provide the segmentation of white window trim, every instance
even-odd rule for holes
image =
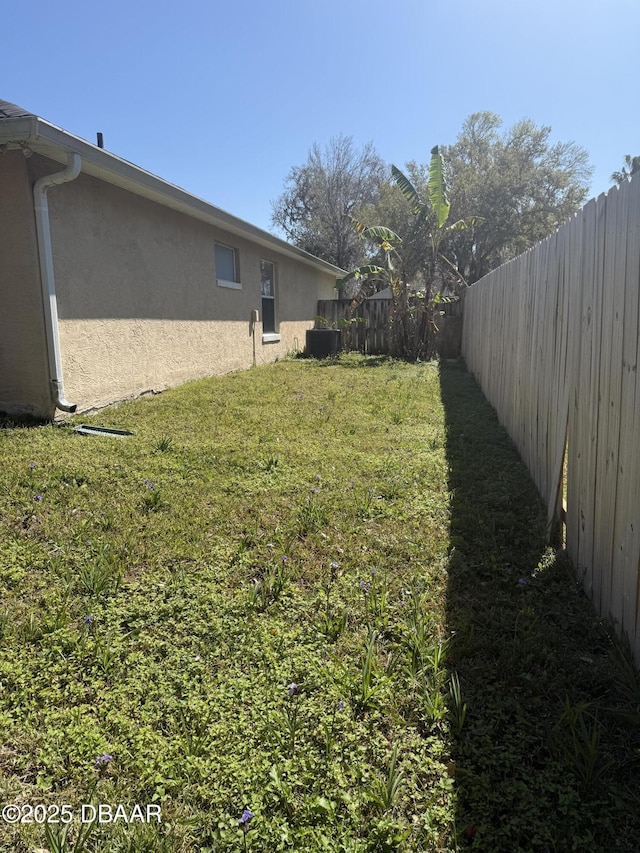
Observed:
[[[273,295],[268,297],[261,296],[261,316],[263,313],[263,307],[265,298],[271,300],[273,304],[274,318],[274,322],[275,328],[273,332],[262,332],[262,343],[275,343],[280,342],[281,336],[279,330],[279,325],[276,314],[276,271],[277,267],[275,262],[265,258],[261,258],[261,268],[263,263],[267,263],[271,265],[272,271],[272,283]]]
[[[233,258],[234,274],[240,278],[239,273],[239,252],[237,248],[221,242],[216,241],[215,246],[227,249],[233,253]],[[242,290],[242,284],[241,280],[233,281],[220,278],[216,278],[217,285],[220,287],[238,290]],[[214,263],[215,261],[215,247],[214,249]]]

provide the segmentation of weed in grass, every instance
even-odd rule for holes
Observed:
[[[118,837],[118,842],[113,841],[108,853],[175,853],[184,849],[183,843],[176,826],[165,823],[158,824],[151,823],[149,824],[131,824],[120,831],[124,837]],[[205,853],[208,849],[211,853],[219,848],[210,848],[202,847],[199,853]]]
[[[331,758],[335,744],[336,738],[336,716],[343,713],[345,706],[344,701],[340,700],[337,704],[334,705],[330,723],[323,723],[323,730],[325,737],[325,760],[328,764]]]
[[[432,647],[427,655],[427,659],[434,677],[438,677],[443,671],[444,664],[449,650],[449,642],[446,640],[433,643]]]
[[[49,557],[48,565],[49,569],[55,576],[61,580],[64,585],[65,593],[67,596],[71,593],[75,580],[71,564],[62,552],[56,552]]]
[[[103,772],[112,760],[112,756],[104,754],[95,759],[94,769],[98,771],[98,776],[89,787],[82,797],[84,808],[89,819],[83,819],[79,825],[76,837],[73,841],[69,834],[75,827],[75,823],[67,819],[74,816],[70,806],[62,806],[59,819],[45,822],[45,837],[48,853],[85,853],[95,849],[94,844],[89,845],[89,840],[98,826],[98,820],[96,804],[97,799],[96,794]]]
[[[50,634],[62,629],[69,623],[69,618],[66,605],[64,601],[51,616],[46,616],[42,619],[41,628],[43,635]]]
[[[381,673],[377,657],[377,649],[378,635],[377,631],[372,631],[368,641],[365,645],[358,677],[351,677],[350,691],[354,698],[354,704],[359,712],[369,711],[375,707],[380,693],[390,681],[389,677]]]
[[[325,609],[320,612],[314,620],[314,626],[319,633],[326,638],[328,642],[335,643],[345,631],[348,619],[348,611],[346,608],[336,612],[327,602]]]
[[[112,552],[103,552],[91,561],[82,565],[79,571],[78,576],[81,586],[90,596],[100,596],[108,591],[117,592],[123,573],[122,567],[116,559]]]
[[[611,657],[616,678],[622,692],[631,702],[635,704],[640,712],[640,672],[636,667],[634,663],[633,656],[628,639],[624,634],[619,643],[614,644]]]
[[[180,706],[178,710],[178,728],[183,754],[187,756],[202,757],[208,753],[211,743],[211,735],[210,730],[212,714],[209,710],[201,707],[186,707]]]
[[[446,708],[440,684],[436,681],[427,680],[425,683],[421,703],[421,719],[427,731],[429,731],[435,726],[446,716]]]
[[[113,635],[109,635],[105,637],[97,637],[95,645],[95,661],[105,677],[109,676],[117,663],[119,655],[117,650],[113,645]]]
[[[156,512],[166,507],[166,505],[161,492],[153,481],[145,479],[144,483],[148,490],[148,491],[143,497],[141,507],[144,512]]]
[[[264,567],[261,577],[254,578],[249,588],[248,606],[251,611],[263,612],[271,605],[279,601],[290,581],[290,573],[286,559],[276,562],[270,562]]]
[[[353,494],[353,506],[356,517],[363,521],[371,520],[376,515],[375,496],[371,489],[364,488],[362,489],[356,489]]]
[[[411,833],[411,829],[406,827],[398,820],[389,815],[385,815],[372,821],[369,828],[369,838],[370,850],[380,851],[384,853],[398,853],[405,849],[405,845]]]
[[[296,742],[300,728],[300,701],[301,691],[300,687],[297,683],[293,682],[287,687],[288,695],[288,701],[283,711],[274,713],[272,718],[276,726],[283,734],[288,754],[291,758],[295,754]]]
[[[293,342],[293,346],[286,351],[285,359],[289,361],[300,359],[303,355],[303,351],[304,350],[300,349],[299,343],[297,338],[294,338]]]
[[[173,438],[169,435],[165,435],[158,439],[155,443],[152,448],[152,452],[156,454],[162,454],[170,452],[173,448],[174,444]]]
[[[187,579],[186,567],[183,560],[172,558],[168,561],[167,567],[169,574],[169,581],[172,586],[179,587],[183,586]]]
[[[568,696],[565,699],[563,711],[554,731],[554,741],[556,749],[570,765],[582,785],[588,788],[612,766],[610,760],[602,758],[600,749],[601,727],[597,713],[590,713],[588,704],[573,704]]]
[[[457,673],[453,672],[450,677],[449,690],[450,699],[449,716],[453,733],[457,736],[459,736],[463,728],[465,722],[467,711],[467,706],[462,697],[462,693],[459,680]]]
[[[273,474],[278,468],[280,460],[279,455],[275,454],[269,454],[262,457],[259,462],[259,468],[267,474]]]
[[[324,588],[324,600],[321,608],[318,608],[318,614],[315,618],[313,623],[316,630],[330,642],[335,643],[344,632],[346,628],[348,617],[348,611],[345,607],[335,608],[331,603],[331,592],[340,566],[338,562],[332,561],[330,565],[330,576]]]
[[[404,622],[401,626],[402,631],[400,645],[403,651],[402,659],[404,660],[405,671],[412,679],[416,679],[423,673],[435,651],[429,621],[420,605],[419,595],[411,595],[410,604]]]
[[[26,621],[22,623],[20,634],[25,643],[34,643],[39,641],[42,637],[41,619],[33,612],[31,612]]]
[[[0,615],[0,641],[7,635],[9,634],[10,626],[10,615],[9,611],[5,609]]]
[[[84,473],[65,473],[60,476],[60,481],[63,485],[75,488],[86,490],[90,483],[90,477]]]
[[[298,512],[296,528],[296,535],[302,539],[325,526],[329,516],[328,509],[324,504],[320,503],[317,497],[319,491],[319,487],[312,487],[310,496],[306,498]]]
[[[538,630],[539,620],[538,614],[533,607],[524,605],[517,614],[514,625],[513,646],[513,656],[516,661],[522,658],[523,649],[530,643],[532,638],[535,637]]]
[[[438,436],[427,439],[426,444],[427,447],[430,451],[435,452],[441,448],[442,444],[442,439]]]
[[[444,667],[444,661],[447,653],[448,643],[430,640],[425,636],[422,640],[424,644],[420,647],[419,657],[424,663],[419,679],[421,686],[420,691],[419,714],[422,723],[428,731],[434,727],[446,717],[447,711],[443,690],[446,680],[446,671]]]
[[[109,511],[102,511],[97,518],[97,523],[100,529],[104,532],[108,532],[114,530],[116,526],[116,518],[113,512]]]
[[[268,791],[272,796],[277,807],[289,818],[294,815],[294,793],[292,785],[288,780],[285,771],[280,769],[277,765],[272,765],[269,771],[270,784],[268,786]]]
[[[69,835],[71,823],[45,822],[45,837],[48,853],[84,853],[90,849],[87,845],[98,821],[94,820],[81,824],[77,835],[75,841],[72,841]]]
[[[374,569],[370,573],[371,581],[360,580],[359,585],[364,597],[364,607],[366,616],[370,619],[374,627],[379,631],[385,631],[388,625],[389,617],[387,608],[388,602],[388,588],[386,574],[380,574]]]
[[[398,759],[398,747],[397,742],[393,749],[389,766],[386,778],[375,776],[373,782],[368,798],[380,813],[388,812],[397,806],[400,794],[400,790],[404,775],[403,771],[398,768],[397,757]]]

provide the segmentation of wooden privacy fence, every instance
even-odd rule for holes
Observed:
[[[361,303],[355,310],[351,310],[351,300],[318,300],[318,316],[323,317],[329,325],[336,325],[340,321],[356,318],[362,322],[351,323],[348,327],[341,327],[341,343],[343,349],[354,350],[370,354],[385,354],[389,351],[386,331],[389,306],[389,300],[379,299],[370,299]]]
[[[348,327],[342,326],[341,343],[343,349],[354,350],[369,354],[389,354],[388,331],[388,319],[391,301],[387,299],[368,299],[359,304],[355,310],[351,309],[352,300],[319,300],[317,306],[318,316],[324,318],[329,325],[336,325],[341,320],[350,320],[356,317],[360,322],[351,323]],[[462,330],[462,303],[458,302],[442,304],[441,311],[436,317],[436,324],[438,328],[436,343],[438,354],[444,358],[455,358],[460,355]]]
[[[640,379],[638,368],[640,265],[640,178],[633,179],[592,201],[550,237],[473,285],[466,293],[462,350],[467,363],[518,448],[547,506],[550,524],[559,513],[566,447],[566,538],[568,553],[600,615],[613,619],[619,632],[626,634],[640,666]]]

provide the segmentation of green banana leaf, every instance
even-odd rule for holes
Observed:
[[[386,269],[376,265],[363,265],[350,272],[336,282],[336,289],[340,290],[345,284],[354,279],[371,278],[379,277],[388,280],[389,277]]]
[[[429,168],[429,183],[428,181],[430,203],[436,215],[439,229],[443,227],[449,217],[450,207],[442,157],[439,152],[439,147],[435,146],[431,151],[431,158]]]
[[[459,220],[452,224],[447,227],[447,231],[455,231],[466,230],[479,224],[483,221],[483,217],[472,217],[474,216]]]
[[[404,196],[412,207],[412,210],[415,215],[419,214],[424,206],[421,201],[417,192],[411,182],[400,169],[392,164],[391,170],[393,179],[395,180],[396,184]]]
[[[383,226],[373,226],[365,229],[360,233],[362,237],[377,243],[381,249],[388,253],[394,250],[394,244],[400,245],[402,242],[402,238],[390,229]]]

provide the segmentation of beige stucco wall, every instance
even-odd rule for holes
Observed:
[[[21,151],[11,149],[0,156],[0,411],[12,414],[25,414],[46,418],[52,414],[41,290],[33,205],[27,162]]]
[[[82,410],[209,375],[250,367],[255,359],[258,364],[284,357],[291,348],[304,348],[305,332],[313,323],[318,298],[332,298],[335,277],[192,218],[81,173],[74,182],[49,190],[49,205],[58,308],[65,397]],[[261,322],[253,328],[250,321],[253,308],[261,312],[260,259],[268,259],[276,264],[276,320],[281,341],[263,344]],[[216,240],[239,250],[242,290],[219,287],[215,279],[214,248]],[[32,178],[60,167],[36,156],[30,161]]]

